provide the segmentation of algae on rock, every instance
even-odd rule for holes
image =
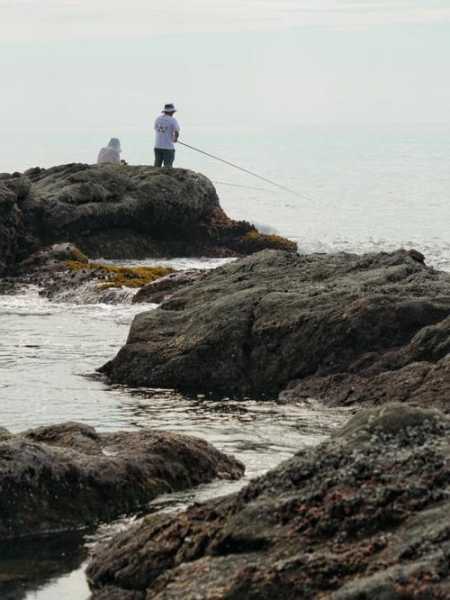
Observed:
[[[0,180],[0,276],[14,273],[18,263],[37,250],[53,244],[70,242],[91,258],[134,258],[185,256],[236,256],[250,253],[262,248],[278,248],[282,246],[291,251],[296,251],[296,244],[282,238],[261,234],[248,222],[231,220],[221,208],[215,188],[209,179],[198,173],[183,169],[161,169],[145,166],[68,164],[47,169],[33,168],[23,174],[2,174]]]
[[[100,282],[99,286],[104,289],[123,286],[133,288],[138,288],[170,274],[174,273],[174,269],[166,267],[157,266],[151,267],[142,266],[136,267],[126,267],[93,262],[86,263],[75,261],[66,261],[65,264],[69,270],[77,272],[84,269],[95,272],[96,276],[104,281]]]

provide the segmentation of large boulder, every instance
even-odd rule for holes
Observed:
[[[142,600],[239,600],[245,598],[249,600],[370,600],[442,599],[450,597],[450,445],[450,419],[439,412],[390,403],[386,407],[362,411],[320,447],[303,450],[274,470],[252,482],[239,493],[193,506],[176,516],[164,514],[146,518],[143,523],[122,533],[97,550],[87,572],[93,591],[92,600],[108,598]]]
[[[102,369],[113,381],[239,396],[274,397],[288,386],[292,389],[310,377],[307,393],[314,388],[310,380],[343,374],[373,377],[388,371],[401,382],[400,370],[418,362],[438,377],[446,375],[445,384],[435,386],[429,396],[438,396],[448,388],[447,355],[450,351],[450,275],[427,267],[418,252],[400,251],[359,256],[350,254],[299,256],[283,252],[266,251],[227,265],[207,274],[199,281],[175,294],[157,310],[139,314],[133,322],[127,342],[115,358]]]
[[[66,423],[58,425],[43,427],[14,435],[4,430],[0,431],[0,539],[4,540],[47,533],[75,530],[142,508],[157,495],[194,486],[217,478],[240,478],[244,469],[240,462],[223,454],[201,439],[175,434],[148,430],[133,432],[99,433],[91,427],[77,423]]]
[[[57,243],[73,243],[91,258],[137,258],[161,256],[234,256],[248,254],[262,248],[284,248],[295,252],[296,244],[278,236],[260,234],[250,223],[233,221],[222,210],[213,184],[203,175],[182,169],[160,169],[142,166],[69,164],[48,169],[34,168],[22,175],[0,175],[0,274],[13,267],[17,253],[23,259],[34,250]],[[19,244],[17,233],[20,224],[26,234]]]
[[[32,242],[26,235],[26,229],[21,208],[21,204],[24,198],[29,193],[29,186],[19,175],[15,176],[0,174],[0,277],[10,272],[19,260],[25,256],[27,252],[32,250],[33,246]]]

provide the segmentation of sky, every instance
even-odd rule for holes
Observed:
[[[288,131],[304,125],[351,127],[397,124],[448,123],[450,100],[450,0],[183,0],[0,0],[0,71],[2,75],[0,102],[0,172],[35,164],[47,165],[71,159],[86,160],[113,134],[151,145],[153,120],[165,102],[175,102],[179,108],[179,119],[191,143],[207,132],[214,137],[254,132],[274,131],[286,136]]]

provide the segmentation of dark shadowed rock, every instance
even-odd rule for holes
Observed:
[[[0,275],[13,271],[17,262],[39,248],[57,243],[72,243],[91,258],[138,258],[160,256],[231,256],[249,254],[263,247],[296,251],[296,244],[280,237],[261,234],[249,223],[233,221],[222,210],[213,184],[203,175],[182,169],[158,169],[142,166],[69,164],[47,169],[33,168],[24,175],[2,175],[0,181]]]
[[[104,546],[98,548],[88,569],[88,575],[93,591],[92,600],[111,598],[118,600],[222,600],[371,600],[442,599],[450,597],[450,445],[450,420],[440,412],[393,404],[382,408],[362,411],[327,442],[316,448],[303,450],[279,467],[251,483],[239,493],[193,506],[178,515],[156,515],[120,534]]]
[[[88,550],[85,545],[86,530],[42,537],[10,540],[5,544],[2,540],[0,555],[0,600],[25,600],[35,596],[34,592],[55,579],[70,575],[74,571],[79,568],[88,556]]]
[[[244,467],[236,460],[223,454],[201,439],[180,435],[149,430],[136,432],[98,433],[91,427],[76,423],[64,424],[39,428],[15,435],[8,435],[3,431],[0,441],[0,539],[8,539],[52,532],[73,530],[137,510],[159,494],[191,487],[214,478],[240,478]]]
[[[6,177],[0,177],[0,276],[5,274],[32,249],[32,245],[26,235],[24,219],[21,209],[21,204],[25,191],[20,189],[18,178],[8,176]]]
[[[127,342],[115,358],[102,369],[114,381],[138,385],[150,385],[224,394],[269,396],[273,397],[289,385],[309,383],[303,396],[308,395],[317,381],[335,381],[326,378],[343,374],[375,377],[387,371],[400,382],[403,376],[401,370],[418,361],[435,382],[427,397],[432,400],[448,389],[448,354],[450,350],[450,274],[434,271],[417,258],[417,253],[401,251],[359,256],[350,254],[298,256],[282,252],[265,251],[217,269],[189,287],[176,293],[159,309],[138,315],[133,322]],[[439,383],[441,375],[447,383]]]

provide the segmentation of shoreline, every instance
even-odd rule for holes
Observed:
[[[390,501],[393,481],[382,477],[377,480],[378,496],[389,498],[376,509],[382,523],[396,515],[396,498],[403,498],[405,511],[399,522],[399,536],[404,536],[403,522],[425,523],[437,497],[446,494],[445,472],[432,481],[433,495],[424,494],[424,509],[409,502],[415,493],[407,477],[421,488],[421,464],[431,464],[435,470],[446,455],[441,440],[449,418],[430,406],[446,411],[450,385],[450,274],[426,266],[424,255],[412,249],[366,254],[302,254],[268,249],[208,270],[178,271],[120,268],[115,261],[95,265],[72,244],[64,243],[37,249],[20,262],[20,276],[2,280],[12,293],[15,285],[40,285],[42,308],[32,303],[4,312],[7,330],[15,331],[19,341],[12,364],[26,358],[27,367],[21,379],[29,394],[36,385],[36,366],[45,374],[40,396],[33,390],[34,411],[49,405],[45,419],[86,409],[88,418],[97,426],[100,413],[107,428],[119,429],[120,422],[150,436],[156,428],[197,435],[248,464],[250,476],[245,488],[223,500],[219,498],[228,488],[217,481],[211,485],[213,500],[201,496],[201,490],[187,491],[187,499],[202,501],[187,510],[178,501],[178,513],[159,512],[97,547],[87,570],[95,599],[113,593],[125,600],[130,588],[141,594],[142,584],[134,573],[125,585],[116,577],[118,544],[135,547],[161,527],[169,532],[143,553],[139,549],[140,565],[153,565],[163,547],[184,548],[180,559],[155,568],[161,577],[144,583],[149,594],[207,593],[219,584],[238,594],[243,581],[233,575],[243,565],[256,574],[268,559],[271,573],[281,573],[277,560],[303,562],[321,546],[323,533],[312,517],[318,510],[329,529],[331,545],[320,560],[319,580],[285,579],[286,593],[306,593],[323,580],[323,594],[332,594],[333,585],[341,585],[344,594],[359,584],[351,569],[363,577],[379,563],[347,560],[369,544],[379,561],[389,543],[389,531],[378,531],[384,542],[363,527],[358,538],[334,538],[337,520],[326,511],[343,511],[341,520],[353,532],[353,517],[348,517],[346,494],[337,486],[331,499],[326,494],[317,506],[302,483],[310,458],[317,467],[313,477],[319,494],[331,482],[327,461],[337,461],[336,472],[346,478],[356,520],[370,521],[367,489],[361,495],[351,473],[359,469],[358,454],[369,460],[369,471],[379,472],[378,458],[387,452],[393,465],[401,458],[400,448],[407,448],[413,467],[403,465],[405,478]],[[120,346],[134,315],[126,344],[106,367],[110,380],[80,378],[81,364],[89,365],[90,372]],[[270,514],[281,514],[301,532],[292,538],[272,529],[264,505],[271,505]],[[18,460],[20,453],[11,446],[25,441],[2,430],[2,450]],[[436,573],[432,553],[422,555],[435,577],[428,590],[445,590],[446,579]],[[243,579],[248,591],[263,595],[266,583],[257,576]],[[297,495],[304,509],[300,517],[285,504],[285,494]],[[342,580],[326,579],[337,561],[351,571]],[[215,583],[192,575],[193,588],[182,571],[198,573],[209,568]],[[131,304],[130,280],[144,294],[142,306]],[[3,389],[14,405],[15,365]],[[85,558],[84,540],[72,546],[78,560]],[[43,548],[58,547],[60,536],[47,536]],[[67,564],[50,557],[55,572],[67,572]],[[272,478],[280,483],[267,496],[264,486]],[[196,540],[199,535],[211,549],[206,556]],[[221,569],[225,563],[232,576],[222,582]],[[227,519],[228,510],[237,516],[237,530]],[[369,444],[365,437],[374,422],[378,423]],[[395,572],[403,568],[403,558],[390,564]],[[96,435],[82,424],[85,439]],[[13,294],[1,297],[7,304],[18,298]],[[3,584],[12,586],[11,575],[4,573]],[[28,192],[15,190],[26,204]],[[356,415],[344,427],[338,428],[354,411]],[[372,589],[373,581],[363,581],[363,589]],[[48,485],[44,482],[37,490],[45,495]],[[265,515],[260,525],[251,514]],[[427,455],[428,441],[436,459]],[[209,523],[198,531],[196,522]],[[271,552],[280,543],[280,555]],[[338,457],[332,444],[343,451]]]

